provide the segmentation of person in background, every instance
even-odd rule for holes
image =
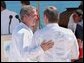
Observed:
[[[77,24],[77,29],[76,27],[75,35],[78,41],[79,47],[79,52],[80,50],[79,56],[79,60],[78,58],[77,62],[83,62],[83,20]]]
[[[21,1],[22,6],[26,5],[30,5],[30,1]]]
[[[79,23],[82,19],[83,11],[81,9],[77,9],[73,14],[72,13],[69,19],[68,26],[69,30],[70,28],[75,34],[76,27],[78,22]]]
[[[82,0],[78,8],[82,10],[83,12],[83,2]]]
[[[59,26],[58,24],[59,18],[59,14],[57,8],[53,6],[50,6],[44,10],[44,21],[46,25],[44,28],[37,31],[35,33],[33,37],[33,43],[38,42],[35,44],[40,45],[41,44],[43,40],[48,40],[46,41],[51,40],[54,42],[54,46],[50,49],[44,52],[44,54],[39,55],[38,60],[40,62],[71,62],[73,60],[78,59],[79,53],[79,49],[77,41],[75,36],[73,32],[69,29],[64,28]]]
[[[15,27],[16,26],[19,24],[19,20],[14,17],[18,14],[15,12],[11,11],[6,8],[6,4],[5,1],[1,1],[1,35],[6,34],[12,34],[13,30]],[[11,20],[11,21],[10,22],[10,20]]]
[[[83,14],[82,5],[81,8],[77,9],[75,13],[72,14],[69,21],[68,28],[72,30],[74,33],[77,39],[79,47],[79,59],[76,61],[84,61],[82,60],[83,58]],[[83,4],[84,3],[80,4],[83,5]]]

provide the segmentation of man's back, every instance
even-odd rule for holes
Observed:
[[[39,42],[40,45],[42,41],[45,40],[51,40],[55,43],[54,44],[53,48],[52,48],[47,51],[43,53],[45,54],[40,55],[39,58],[40,61],[53,62],[64,62],[69,61],[73,58],[77,58],[78,54],[78,45],[75,37],[71,30],[66,29],[58,26],[58,24],[48,24],[47,26],[39,31],[38,31],[34,34],[38,35],[36,37],[36,41]],[[71,51],[74,53],[72,55]],[[72,51],[73,49],[75,52]],[[70,56],[73,55],[74,54],[74,56]],[[74,48],[75,47],[77,48]]]

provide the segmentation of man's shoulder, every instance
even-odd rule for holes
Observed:
[[[20,25],[17,25],[13,31],[14,34],[22,34],[28,32],[28,30],[27,29],[23,27],[19,24]]]
[[[60,27],[61,31],[62,31],[67,34],[73,34],[72,30],[67,28]]]
[[[11,11],[9,12],[13,15],[17,15],[17,13],[13,11]]]
[[[6,16],[7,19],[10,15],[12,15],[14,19],[17,14],[16,12],[8,10],[9,9],[6,9],[2,11],[1,14],[2,16]]]
[[[67,40],[71,41],[71,43],[74,41],[76,41],[76,39],[75,35],[72,31],[71,29],[63,28],[62,27],[60,32],[62,32],[62,34]]]
[[[6,9],[6,13],[13,15],[17,15],[17,13],[13,11]]]

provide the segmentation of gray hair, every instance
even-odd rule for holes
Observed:
[[[36,8],[30,5],[27,5],[23,6],[20,12],[20,14],[21,20],[23,16],[26,15],[30,16],[34,13],[34,9],[36,9]]]

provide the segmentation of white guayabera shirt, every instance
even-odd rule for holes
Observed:
[[[54,42],[54,46],[50,49],[44,52],[44,54],[39,55],[38,60],[40,62],[70,62],[72,58],[73,59],[77,59],[79,54],[79,50],[77,41],[75,35],[73,33],[70,29],[66,29],[61,27],[59,27],[59,25],[55,23],[51,24],[48,24],[47,26],[40,30],[36,31],[36,34],[35,32],[33,40],[35,43],[36,41],[39,46],[41,44],[43,40],[46,40],[46,42],[50,40],[52,40]]]
[[[20,23],[14,30],[12,36],[12,40],[13,40],[9,54],[10,54],[11,61],[14,62],[30,62],[37,61],[36,58],[37,57],[38,57],[40,53],[41,55],[43,51],[40,46],[36,45],[36,43],[32,43],[32,40],[33,34],[32,30],[23,23]]]

